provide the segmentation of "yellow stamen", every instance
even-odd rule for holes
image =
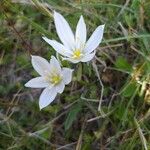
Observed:
[[[77,59],[81,57],[82,55],[81,51],[78,49],[74,51],[73,54],[73,58]]]
[[[47,81],[55,85],[59,83],[60,83],[60,82],[62,79],[63,78],[59,75],[57,74],[53,75],[55,74],[51,75],[53,74],[49,75],[46,77],[46,79]]]
[[[59,75],[56,75],[52,76],[50,80],[52,84],[58,84],[61,80],[62,79]]]

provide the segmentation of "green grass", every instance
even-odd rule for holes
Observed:
[[[110,1],[100,0],[40,0],[42,1],[33,0],[32,3],[25,3],[25,0],[2,0],[0,3],[0,94],[0,150],[61,150],[107,150],[150,150],[150,59],[150,4],[149,0],[129,0],[125,1],[117,0]],[[71,26],[74,30],[81,14],[84,16],[88,30],[88,37],[92,33],[97,26],[101,24],[105,24],[105,32],[103,40],[97,50],[96,57],[89,63],[85,63],[74,65],[67,62],[63,62],[64,66],[74,68],[73,80],[65,89],[64,93],[59,95],[53,103],[41,111],[39,109],[38,103],[41,90],[25,88],[24,85],[28,80],[38,75],[33,69],[30,61],[31,59],[30,54],[37,55],[50,59],[50,55],[55,55],[55,51],[41,39],[42,35],[58,40],[52,16],[52,10],[58,11],[69,21]]]

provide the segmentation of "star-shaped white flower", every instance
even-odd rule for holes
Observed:
[[[60,43],[54,40],[51,40],[46,37],[43,37],[44,40],[48,43],[59,53],[65,57],[64,59],[71,61],[72,63],[85,62],[90,61],[95,55],[95,49],[97,48],[101,41],[103,36],[104,29],[104,25],[102,25],[98,26],[91,36],[87,42],[86,41],[87,36],[86,25],[84,21],[83,16],[81,16],[77,25],[75,35],[73,33],[68,23],[62,15],[56,12],[54,12],[54,20],[57,33],[60,39],[63,44]]]
[[[50,63],[45,59],[41,57],[37,56],[32,56],[32,64],[34,69],[39,73],[40,77],[37,77],[32,79],[25,84],[26,87],[37,88],[45,88],[42,93],[40,97],[39,103],[40,109],[41,109],[49,105],[55,98],[57,94],[57,93],[61,93],[64,91],[65,85],[70,83],[72,78],[72,71],[74,70],[67,68],[61,68],[60,64],[57,59],[53,56],[51,58]]]

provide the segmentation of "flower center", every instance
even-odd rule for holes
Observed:
[[[54,75],[50,78],[50,82],[53,84],[57,84],[63,79],[59,76],[61,75]]]
[[[80,49],[76,49],[73,53],[73,57],[74,59],[78,59],[83,55]]]
[[[60,83],[60,82],[62,79],[63,78],[59,75],[57,74],[53,75],[55,74],[51,74],[47,76],[46,79],[46,80],[52,84],[56,85],[56,84]]]

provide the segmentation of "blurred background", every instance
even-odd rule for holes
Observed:
[[[0,3],[0,150],[150,150],[150,145],[150,75],[150,0],[1,0]],[[65,89],[64,93],[59,95],[51,105],[40,111],[38,103],[41,89],[35,89],[25,88],[24,84],[30,79],[37,76],[37,74],[32,67],[31,62],[31,54],[41,56],[49,60],[51,55],[55,55],[55,50],[40,38],[44,35],[52,39],[59,40],[55,30],[54,21],[52,14],[54,10],[62,14],[70,24],[74,32],[80,15],[83,15],[87,26],[88,38],[96,27],[105,23],[105,31],[102,43],[97,49],[95,58],[90,63],[82,63],[74,65],[64,61],[62,62],[63,66],[74,68],[73,80]]]

